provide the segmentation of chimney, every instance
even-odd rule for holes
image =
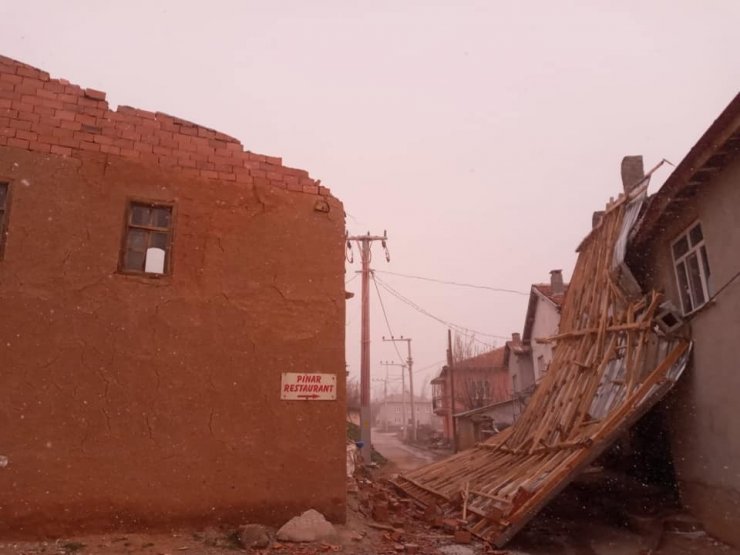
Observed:
[[[592,229],[597,227],[600,224],[605,212],[603,211],[595,211],[592,215]]]
[[[556,295],[564,293],[564,286],[562,274],[562,270],[559,269],[550,271],[550,282],[552,293]]]
[[[512,343],[516,345],[522,344],[521,343],[521,337],[520,333],[512,333]]]
[[[634,156],[626,156],[622,159],[621,166],[621,175],[624,193],[628,195],[645,176],[643,163],[643,159],[641,155],[636,155]]]

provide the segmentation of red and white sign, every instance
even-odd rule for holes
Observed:
[[[281,384],[281,400],[336,400],[336,374],[306,373],[283,373]]]

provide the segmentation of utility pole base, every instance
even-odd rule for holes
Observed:
[[[365,464],[370,464],[371,462],[372,445],[371,440],[371,429],[370,424],[371,420],[371,411],[370,407],[361,407],[360,412],[360,420],[361,424],[360,426],[361,440],[363,445],[360,451]]]

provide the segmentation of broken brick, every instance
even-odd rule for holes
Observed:
[[[375,521],[380,522],[387,522],[389,519],[388,505],[387,502],[377,502],[373,504],[372,513],[372,517]]]
[[[454,539],[456,543],[463,544],[470,544],[472,541],[472,533],[468,530],[456,530],[454,535]]]

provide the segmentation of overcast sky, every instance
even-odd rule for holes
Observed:
[[[78,84],[107,91],[110,103],[162,111],[238,136],[248,150],[282,157],[286,165],[307,169],[345,203],[349,233],[389,233],[390,264],[375,246],[375,269],[523,291],[534,282],[548,281],[550,269],[563,268],[567,279],[575,261],[574,249],[590,227],[591,213],[620,191],[619,164],[624,154],[644,154],[646,168],[665,157],[676,164],[740,88],[740,1],[497,2],[493,1],[235,1],[35,1],[0,3],[0,52]],[[523,327],[527,296],[448,286],[379,273],[386,283],[427,311],[444,320],[494,336],[507,336]],[[381,290],[393,333],[413,338],[417,388],[436,371],[445,354],[446,328]],[[378,361],[399,359],[390,344],[380,340],[389,334],[376,298],[372,307],[372,371],[375,379],[386,376]],[[347,303],[347,361],[352,375],[359,375],[359,295]],[[669,168],[658,172],[652,191],[668,176]],[[503,339],[477,334],[479,340],[501,344]],[[359,279],[352,280],[347,289],[359,293]],[[360,266],[348,266],[348,281]]]

